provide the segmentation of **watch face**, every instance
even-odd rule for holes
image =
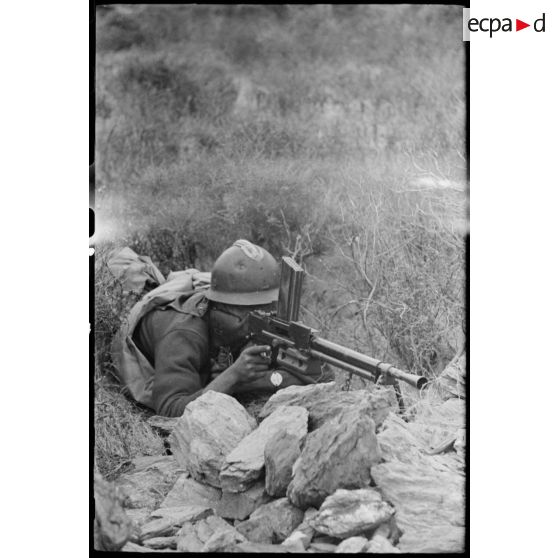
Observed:
[[[283,379],[282,375],[278,372],[273,372],[271,375],[270,379],[272,384],[277,387],[278,386],[282,383]]]

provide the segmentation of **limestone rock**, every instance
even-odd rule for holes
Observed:
[[[437,386],[442,395],[443,399],[447,399],[453,397],[464,399],[466,395],[466,354],[464,351],[457,354],[443,371],[437,378]]]
[[[394,514],[389,521],[382,523],[379,527],[374,530],[373,538],[378,537],[382,537],[386,539],[393,545],[397,545],[400,538],[402,534],[401,530],[397,524]]]
[[[150,513],[150,517],[155,519],[162,518],[166,518],[178,521],[194,521],[208,516],[213,513],[211,507],[204,505],[187,505],[178,507],[160,508]]]
[[[322,401],[331,399],[340,390],[334,382],[311,384],[304,386],[290,386],[279,390],[269,398],[266,404],[260,413],[259,417],[264,418],[270,415],[277,407],[281,406],[290,405],[301,406],[307,409],[313,406],[316,401]]]
[[[299,509],[291,505],[287,498],[282,498],[259,507],[256,511],[252,513],[249,519],[237,525],[237,530],[242,534],[250,541],[270,544],[283,542],[303,520],[304,513]]]
[[[135,543],[141,542],[141,527],[151,519],[149,515],[153,512],[148,508],[141,508],[137,509],[126,509],[125,511],[131,522],[131,529],[130,536],[129,540]]]
[[[180,507],[188,505],[200,505],[208,507],[215,507],[221,498],[221,490],[199,482],[193,479],[188,477],[188,474],[182,474],[176,481],[174,485],[160,506],[161,508]]]
[[[311,537],[310,537],[301,531],[296,530],[280,544],[289,550],[289,552],[304,552],[308,547],[311,541]]]
[[[368,553],[402,553],[398,548],[394,547],[388,539],[382,535],[375,533],[371,541],[369,541],[362,551]]]
[[[173,456],[146,456],[133,460],[134,470],[130,472],[122,474],[115,482],[125,497],[124,504],[125,508],[146,508],[155,509],[163,499],[181,473],[180,467]]]
[[[119,490],[114,484],[107,481],[98,473],[94,474],[94,491],[95,511],[94,534],[95,547],[97,550],[114,551],[120,550],[127,542],[132,532],[132,523],[122,507],[123,501],[123,497]]]
[[[166,508],[158,510],[151,515],[156,518],[142,526],[140,533],[141,540],[145,540],[150,538],[171,536],[175,535],[182,525],[188,521],[193,521],[207,516],[213,513],[211,509],[204,506],[197,506],[185,506],[181,508]]]
[[[450,469],[463,468],[463,456],[459,456],[454,450],[454,443],[458,435],[464,433],[466,410],[466,401],[454,397],[439,405],[433,404],[419,406],[414,422],[407,424],[408,431],[414,438],[416,443],[427,449],[427,453],[438,453],[437,449],[451,440],[447,453],[442,454],[432,461],[433,464],[444,462]]]
[[[143,541],[143,546],[152,549],[156,550],[161,549],[176,549],[176,545],[177,537],[172,536],[170,537],[158,537],[147,539]]]
[[[309,508],[305,511],[302,523],[285,539],[282,544],[291,551],[304,551],[310,544],[315,531],[310,525],[310,521],[318,514],[318,510],[314,508]]]
[[[356,490],[339,489],[332,495],[326,498],[315,518],[310,521],[310,525],[317,531],[333,537],[344,538],[365,533],[374,529],[382,523],[390,519],[395,510],[387,502],[383,501],[380,493],[375,488],[364,488]]]
[[[283,431],[302,437],[307,431],[308,412],[303,408],[294,406],[280,406],[272,413],[251,433],[247,436],[227,455],[219,476],[220,482],[223,489],[229,492],[242,492],[262,475],[264,464],[264,450],[267,442]]]
[[[385,496],[395,506],[397,523],[403,532],[399,545],[401,552],[458,552],[464,549],[464,503],[463,492],[464,480],[459,478],[459,475],[436,470],[424,459],[414,467],[409,464],[393,461],[374,466],[371,471],[375,482]]]
[[[235,530],[231,528],[232,529],[222,530],[214,533],[204,545],[201,552],[225,552],[240,542],[245,542],[246,538]]]
[[[132,542],[128,542],[121,548],[121,552],[139,552],[137,553],[153,552],[153,550],[149,548],[140,545]]]
[[[386,421],[384,429],[378,436],[381,446],[386,449],[386,462],[373,466],[371,470],[372,477],[384,496],[394,505],[396,512],[395,519],[403,533],[397,546],[403,552],[462,552],[464,548],[465,533],[464,476],[461,462],[455,452],[432,456],[426,453],[429,442],[436,433],[449,431],[460,424],[461,399],[452,399],[438,407],[420,410],[414,423],[407,425],[390,416]]]
[[[424,445],[419,442],[409,429],[408,424],[398,416],[394,414],[389,414],[377,435],[377,439],[380,447],[383,459],[388,461],[396,459],[404,463],[413,463],[420,459],[420,455],[425,453]]]
[[[236,493],[223,492],[221,499],[215,508],[215,514],[223,518],[244,520],[255,510],[260,506],[266,503],[271,499],[267,492],[263,481],[259,481],[254,485],[244,492]]]
[[[230,531],[238,535],[235,529],[219,516],[211,515],[196,522],[186,522],[177,533],[177,550],[183,552],[201,552],[205,544],[216,534]]]
[[[302,386],[290,386],[279,391],[272,395],[259,414],[260,418],[264,418],[270,415],[278,406],[285,405],[301,406],[307,409],[309,414],[309,431],[315,430],[332,418],[347,409],[353,409],[363,416],[368,416],[374,420],[376,427],[380,425],[391,410],[397,410],[397,403],[393,391],[387,388],[378,386],[372,392],[361,390],[347,392],[339,390],[338,386],[333,382]]]
[[[209,484],[215,487],[220,487],[219,474],[225,458],[256,426],[256,422],[233,397],[212,391],[208,391],[186,406],[185,410],[169,438],[172,450],[179,464],[185,468],[193,478],[201,482]]]
[[[152,512],[149,508],[140,508],[138,509],[126,509],[126,514],[131,520],[133,525],[140,526],[148,521]]]
[[[350,409],[345,409],[338,415],[307,436],[303,450],[293,468],[293,479],[289,485],[287,495],[290,501],[297,507],[305,509],[311,506],[319,507],[327,496],[339,488],[360,488],[370,485],[370,467],[380,461],[380,452],[376,438],[374,421],[370,418]]]
[[[197,535],[197,534],[194,530],[181,534],[179,533],[177,537],[177,550],[180,552],[197,553],[201,552],[204,544]]]
[[[334,553],[361,553],[369,541],[364,537],[359,536],[355,536],[346,539],[339,544],[336,549]]]
[[[330,543],[313,542],[310,545],[308,550],[311,551],[323,553],[333,553],[337,550],[337,545]]]
[[[270,439],[267,443],[264,450],[265,472],[265,485],[267,493],[272,496],[281,497],[285,496],[287,488],[292,478],[292,467],[300,455],[302,442],[307,432],[301,431],[297,433],[282,431],[277,436]]]

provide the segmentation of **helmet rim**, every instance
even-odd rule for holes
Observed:
[[[279,288],[262,291],[250,292],[243,293],[239,292],[234,292],[216,291],[210,287],[205,295],[208,300],[226,304],[242,306],[254,306],[273,303],[277,301],[279,293]]]

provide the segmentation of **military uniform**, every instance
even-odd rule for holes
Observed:
[[[180,416],[189,402],[196,398],[211,379],[211,369],[209,331],[206,313],[207,303],[203,293],[198,293],[188,298],[180,297],[164,308],[153,310],[142,318],[133,335],[133,340],[148,360],[155,370],[151,394],[152,402],[151,407],[161,416]]]
[[[187,404],[197,398],[214,377],[223,371],[238,357],[238,353],[229,354],[224,347],[212,347],[208,319],[208,303],[202,291],[187,298],[183,296],[164,307],[153,310],[143,317],[133,333],[133,341],[150,363],[154,370],[153,382],[151,388],[151,401],[145,403],[159,415],[166,416],[181,416]],[[299,380],[285,371],[279,371],[283,379],[279,386],[274,386],[271,380],[272,369],[262,374],[261,379],[237,386],[236,393],[257,392],[271,393],[282,387],[303,384]]]

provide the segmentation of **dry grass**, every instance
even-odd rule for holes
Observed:
[[[99,378],[95,383],[94,421],[95,435],[95,461],[101,474],[106,478],[113,479],[131,459],[139,455],[159,455],[166,454],[163,439],[145,422],[146,418],[152,414],[141,409],[127,398],[121,394],[119,385],[112,383],[105,378]]]

